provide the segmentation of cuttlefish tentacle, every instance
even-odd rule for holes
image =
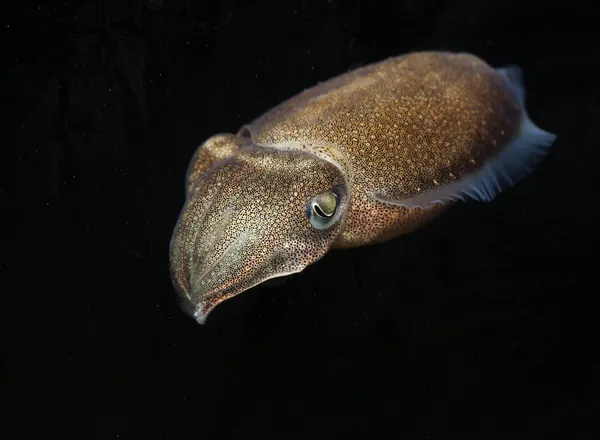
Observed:
[[[473,55],[436,52],[420,52],[384,60],[339,76],[294,96],[240,129],[236,135],[222,134],[208,139],[192,158],[187,176],[186,202],[174,231],[171,246],[171,272],[178,291],[188,299],[200,323],[217,304],[269,278],[296,272],[321,258],[331,247],[355,247],[380,242],[418,229],[459,200],[489,201],[527,175],[543,158],[556,137],[536,126],[526,113],[522,71],[516,66],[494,69]],[[202,283],[192,282],[193,273],[202,273]],[[225,212],[228,217],[226,230],[219,230]],[[202,258],[188,258],[201,252]]]

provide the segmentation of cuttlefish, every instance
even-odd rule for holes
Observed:
[[[235,134],[217,134],[204,141],[193,155],[186,175],[186,200],[170,241],[171,278],[186,310],[201,324],[218,304],[266,280],[299,272],[321,258],[330,248],[351,248],[381,242],[417,230],[459,200],[489,201],[527,175],[542,160],[556,136],[539,128],[530,120],[524,105],[524,89],[521,69],[515,65],[494,69],[471,53],[417,52],[370,64],[321,83],[289,99],[243,127]]]

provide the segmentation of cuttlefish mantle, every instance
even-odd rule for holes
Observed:
[[[215,305],[269,279],[298,272],[321,258],[329,249],[363,246],[388,240],[420,228],[459,200],[490,201],[531,172],[546,155],[556,136],[537,127],[527,115],[522,73],[516,65],[495,69],[470,53],[418,52],[374,63],[326,81],[287,100],[240,129],[237,134],[218,134],[206,140],[193,155],[186,177],[186,201],[172,235],[170,253],[172,279],[185,309],[202,324]]]

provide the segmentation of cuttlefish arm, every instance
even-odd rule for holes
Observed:
[[[489,201],[530,172],[546,153],[555,136],[537,127],[525,111],[522,75],[518,67],[494,69],[473,55],[432,52],[421,52],[385,60],[328,80],[289,99],[241,129],[236,135],[224,134],[209,138],[196,152],[188,168],[186,201],[171,239],[171,275],[186,309],[201,323],[217,304],[266,280],[300,271],[322,257],[330,248],[362,246],[386,240],[421,227],[458,200]]]

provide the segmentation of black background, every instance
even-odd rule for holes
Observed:
[[[588,3],[499,0],[203,2],[176,0],[15,2],[4,7],[0,21],[2,43],[0,204],[2,211],[1,389],[0,437],[5,438],[153,439],[158,438],[329,438],[496,439],[597,438],[600,401],[598,373],[598,245],[597,184],[600,137],[600,69],[597,19]],[[488,204],[458,204],[426,228],[405,237],[372,247],[328,253],[321,261],[278,285],[255,288],[217,307],[203,327],[180,311],[168,273],[168,243],[184,197],[184,172],[194,150],[204,139],[217,132],[232,132],[282,100],[331,76],[383,58],[421,49],[471,51],[495,67],[515,63],[524,70],[530,116],[540,127],[559,135],[550,154],[532,175]]]

